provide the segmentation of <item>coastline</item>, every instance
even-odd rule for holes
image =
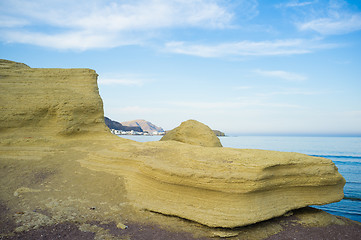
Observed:
[[[184,143],[171,140],[146,143],[139,143],[112,135],[104,123],[103,105],[97,87],[97,73],[92,69],[35,69],[9,61],[2,60],[0,96],[6,100],[0,120],[1,133],[0,138],[0,199],[2,214],[0,218],[2,239],[32,238],[36,237],[70,239],[75,236],[99,239],[113,238],[148,239],[150,235],[160,233],[159,229],[165,229],[167,237],[171,232],[199,238],[265,239],[296,225],[305,233],[312,228],[321,228],[320,232],[331,237],[327,227],[337,228],[342,235],[355,237],[360,232],[360,224],[345,218],[335,216],[306,206],[311,203],[324,204],[342,199],[345,180],[329,159],[313,157],[298,153],[202,146],[199,142]],[[193,135],[193,129],[190,135],[185,134],[186,140],[194,140],[204,132]],[[209,129],[207,136],[219,140]]]

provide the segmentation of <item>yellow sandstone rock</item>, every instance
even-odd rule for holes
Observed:
[[[97,80],[97,75],[94,70],[86,69],[41,69],[31,68],[24,64],[4,60],[0,60],[1,77],[0,98],[0,132],[24,135],[33,133],[50,137],[62,135],[84,134],[90,132],[94,133],[99,132],[104,133],[108,131],[104,123],[103,116],[103,108],[102,101],[98,93]]]
[[[189,120],[184,122],[178,127],[168,132],[162,137],[161,141],[168,141],[172,140],[194,145],[197,145],[207,147],[222,147],[219,139],[211,129],[206,125],[195,120]]]
[[[119,223],[115,226],[117,226],[117,228],[123,229],[123,230],[128,228],[128,226],[127,226],[122,223]]]
[[[187,141],[187,137],[193,138],[193,134],[180,134],[187,144],[176,141],[165,141],[142,143],[122,139],[110,134],[104,123],[102,104],[96,82],[97,74],[91,69],[40,69],[30,68],[25,65],[0,59],[0,141],[6,161],[20,157],[22,161],[27,161],[26,156],[31,156],[31,149],[38,149],[38,159],[46,158],[48,145],[52,152],[65,155],[68,161],[76,161],[88,169],[119,176],[119,181],[125,181],[126,191],[121,192],[108,186],[119,186],[114,182],[107,182],[110,177],[104,178],[101,183],[109,189],[113,196],[124,195],[133,206],[155,212],[182,217],[212,227],[233,227],[247,225],[282,215],[291,210],[310,205],[324,204],[338,201],[343,198],[343,188],[345,181],[331,160],[302,154],[271,151],[208,147],[201,146],[205,141]],[[7,149],[14,148],[19,143],[31,145],[27,152],[22,151],[9,153]],[[89,211],[93,214],[97,213],[88,206],[82,211]],[[77,155],[67,154],[67,146],[71,152]],[[69,176],[76,177],[78,171]],[[69,186],[78,187],[69,182]],[[199,124],[194,124],[199,131]]]
[[[151,142],[144,144],[134,144],[131,149],[126,145],[113,152],[91,153],[88,158],[81,161],[83,165],[95,170],[107,171],[127,177],[126,185],[128,190],[128,197],[137,207],[169,215],[173,215],[199,222],[205,225],[215,227],[233,227],[247,225],[282,215],[290,210],[310,205],[324,204],[341,200],[343,196],[344,179],[338,172],[332,161],[324,158],[312,157],[303,154],[258,150],[246,150],[226,148],[208,148],[172,142]]]

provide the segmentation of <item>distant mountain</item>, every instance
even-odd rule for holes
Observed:
[[[144,120],[135,120],[131,121],[128,121],[120,123],[124,126],[133,127],[139,127],[144,131],[142,132],[147,132],[152,133],[156,131],[159,132],[164,132],[163,128],[157,126],[148,121]]]
[[[130,131],[132,130],[138,132],[143,132],[142,128],[139,126],[125,126],[120,123],[116,121],[114,121],[106,117],[104,117],[105,123],[109,128],[110,129],[112,129],[124,131]]]

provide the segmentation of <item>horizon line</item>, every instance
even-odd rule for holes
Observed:
[[[226,137],[248,136],[255,136],[274,137],[361,137],[361,133],[242,133],[234,132],[232,133],[225,133]]]

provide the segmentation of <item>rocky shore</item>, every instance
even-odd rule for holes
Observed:
[[[88,69],[35,69],[23,64],[0,59],[0,99],[1,103],[0,132],[0,239],[216,239],[220,238],[241,239],[360,239],[361,224],[308,207],[308,205],[329,203],[342,200],[345,181],[331,160],[296,153],[226,148],[208,144],[214,133],[202,131],[189,134],[181,128],[174,136],[159,142],[139,143],[112,135],[104,122],[102,102],[98,92],[96,71]]]

